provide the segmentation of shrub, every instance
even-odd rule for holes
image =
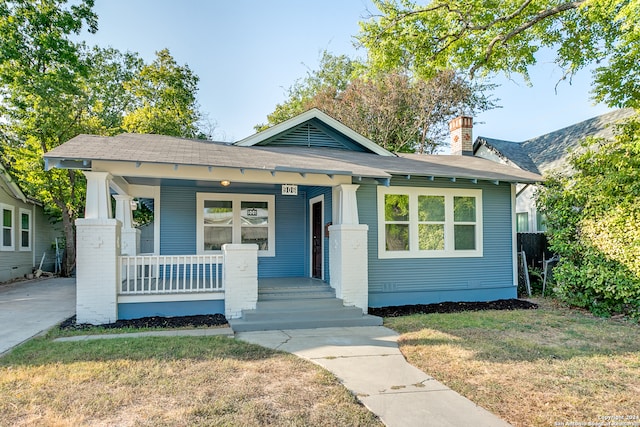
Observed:
[[[587,140],[588,149],[582,154],[571,157],[570,162],[574,172],[568,176],[552,175],[538,195],[538,208],[546,215],[550,248],[561,256],[554,273],[556,285],[554,290],[558,297],[569,304],[586,308],[598,315],[621,313],[640,319],[640,123],[637,118],[617,127],[615,138],[611,141]]]

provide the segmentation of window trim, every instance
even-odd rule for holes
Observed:
[[[33,222],[32,217],[33,219],[32,211],[24,208],[20,208],[19,211],[19,245],[20,251],[31,251],[32,247],[33,233]],[[29,228],[26,230],[29,234],[28,241],[28,245],[23,247],[22,242],[22,235],[23,231],[25,231],[22,227],[22,215],[25,214],[28,216],[28,223]]]
[[[268,202],[268,250],[258,250],[258,256],[263,257],[274,257],[276,253],[275,248],[276,243],[275,236],[275,195],[255,194],[229,193],[199,193],[196,194],[197,198],[197,202],[196,206],[197,212],[196,218],[197,224],[196,238],[197,254],[221,254],[222,250],[204,250],[204,205],[205,201],[232,201],[233,220],[232,229],[232,243],[241,243],[241,234],[242,230],[240,218],[241,216],[241,202]]]
[[[456,189],[421,187],[407,187],[378,187],[377,196],[378,228],[378,259],[426,258],[450,258],[483,257],[483,222],[482,189]],[[418,196],[445,196],[445,250],[419,250],[418,231],[420,222],[418,215]],[[386,194],[409,195],[409,251],[386,251],[385,198]],[[455,224],[470,224],[466,222],[455,222],[453,209],[454,197],[474,197],[476,201],[476,218],[475,225],[476,249],[470,250],[455,250],[454,229]]]
[[[15,251],[15,231],[16,227],[15,218],[15,207],[11,205],[4,204],[0,204],[0,210],[2,221],[1,227],[2,231],[2,235],[0,237],[0,251]],[[11,212],[11,245],[4,245],[4,240],[3,236],[5,227],[4,226],[4,210],[7,210]]]

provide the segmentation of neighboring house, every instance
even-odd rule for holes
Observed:
[[[113,137],[80,135],[45,154],[47,167],[81,168],[87,176],[87,198],[85,218],[77,220],[77,314],[79,322],[98,323],[143,316],[224,313],[228,319],[244,318],[265,308],[263,287],[280,283],[292,283],[299,278],[299,288],[325,282],[345,306],[356,306],[361,317],[371,307],[456,301],[483,301],[516,297],[517,275],[515,249],[515,184],[540,182],[540,175],[472,156],[471,119],[453,120],[453,140],[457,142],[456,155],[393,154],[316,109],[232,144],[155,135],[124,134]],[[139,232],[131,225],[132,198],[145,198],[154,209],[153,255],[139,255]],[[116,218],[111,218],[111,194],[115,194]],[[302,302],[290,301],[291,309]]]
[[[0,240],[0,282],[8,281],[32,273],[34,269],[39,267],[44,254],[45,256],[42,267],[43,271],[53,271],[55,263],[55,252],[52,246],[56,236],[60,235],[44,213],[42,204],[26,196],[4,168],[0,164],[0,210],[2,221],[2,234]]]
[[[584,121],[550,133],[521,142],[506,141],[483,137],[478,137],[474,144],[474,155],[483,158],[531,172],[541,174],[547,174],[555,172],[569,172],[568,154],[582,149],[581,144],[589,137],[609,139],[613,138],[613,125],[633,115],[634,109],[621,109],[596,117]],[[522,184],[517,187],[517,206],[516,211],[518,232],[542,232],[546,230],[543,218],[537,211],[535,203],[536,185]]]

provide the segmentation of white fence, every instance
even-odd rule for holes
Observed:
[[[223,291],[223,255],[139,255],[137,256],[121,256],[120,261],[122,281],[119,291],[121,295],[159,294],[184,293]]]

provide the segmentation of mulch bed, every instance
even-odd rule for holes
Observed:
[[[507,299],[487,302],[446,302],[434,304],[425,304],[394,306],[378,308],[368,308],[368,314],[383,317],[396,317],[414,314],[441,313],[450,313],[468,311],[537,309],[538,305],[532,302],[516,299]],[[224,314],[214,314],[212,315],[203,315],[172,317],[146,317],[138,319],[124,320],[119,320],[114,323],[105,324],[97,326],[108,329],[119,328],[165,328],[196,327],[229,326]],[[88,324],[77,324],[75,315],[62,323],[59,329],[72,330],[85,330],[96,326]]]
[[[160,317],[158,316],[127,320],[119,320],[113,323],[99,325],[81,324],[76,324],[76,315],[66,320],[60,325],[60,329],[71,330],[82,330],[91,328],[97,326],[108,329],[121,328],[168,328],[191,327],[196,327],[227,326],[228,322],[223,314],[215,314],[211,315],[200,315],[172,317]]]
[[[528,301],[516,299],[504,299],[495,301],[483,302],[445,302],[433,304],[423,304],[396,306],[377,308],[369,308],[368,313],[372,315],[384,317],[396,317],[414,314],[445,313],[451,313],[469,311],[496,310],[538,309],[538,305]]]

